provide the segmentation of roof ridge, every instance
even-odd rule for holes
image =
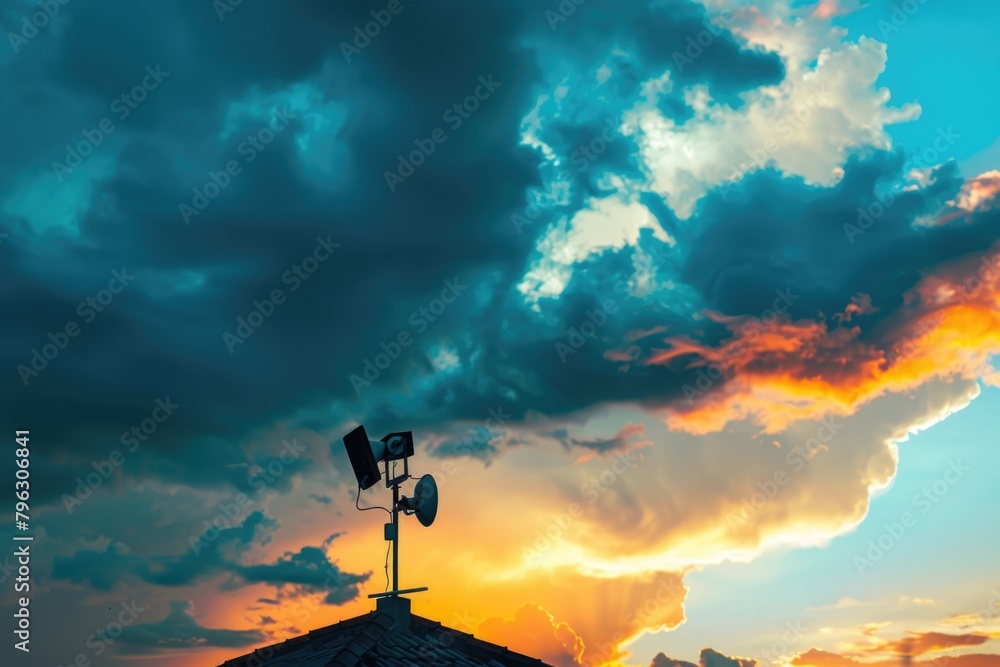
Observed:
[[[410,613],[410,632],[395,632],[396,615],[376,610],[326,626],[225,662],[224,667],[419,667],[551,667],[542,660],[481,639],[470,633],[448,627],[439,621]]]
[[[324,664],[323,667],[355,667],[363,660],[364,656],[374,649],[381,640],[393,623],[393,619],[387,614],[376,611],[371,614],[361,631]]]
[[[549,665],[539,658],[515,651],[505,646],[498,645],[475,636],[474,634],[451,628],[438,621],[413,614],[412,618],[428,632],[448,633],[459,639],[463,648],[474,654],[485,662],[496,661],[496,657],[512,659],[523,665],[544,666]]]
[[[221,667],[246,667],[251,664],[249,659],[256,658],[256,664],[264,664],[272,658],[279,657],[296,645],[310,645],[323,635],[355,625],[363,625],[369,623],[376,612],[370,611],[359,615],[338,621],[332,624],[311,630],[303,634],[287,638],[282,641],[256,648],[248,653],[225,660]],[[267,651],[267,658],[261,658],[260,654]]]

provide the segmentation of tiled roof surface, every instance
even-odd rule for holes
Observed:
[[[222,667],[518,667],[549,667],[541,661],[476,638],[470,634],[450,629],[436,622],[412,614],[410,632],[399,632],[390,629],[393,622],[389,615],[376,611],[371,613],[328,626],[225,662]]]

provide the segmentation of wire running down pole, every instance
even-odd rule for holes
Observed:
[[[392,549],[393,551],[393,565],[392,588],[395,597],[399,591],[398,576],[399,554],[399,524],[398,520],[399,510],[399,482],[394,482],[393,487],[392,521],[393,527],[392,535],[393,539]]]
[[[399,562],[398,558],[399,542],[399,513],[400,509],[399,496],[399,486],[409,476],[405,474],[399,478],[387,481],[387,485],[391,486],[393,490],[392,522],[385,525],[387,540],[391,542],[393,558],[392,590],[382,593],[369,594],[368,598],[379,598],[398,597],[402,594],[426,591],[428,587],[422,587],[400,590],[398,580],[398,568]]]

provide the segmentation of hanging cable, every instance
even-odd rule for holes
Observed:
[[[386,585],[383,592],[387,592],[389,587],[389,580],[388,567],[389,553],[392,543],[390,540],[387,549],[385,559],[385,564],[384,568],[386,581]]]
[[[361,485],[359,481],[356,502],[356,509],[363,511],[379,509],[387,512],[391,518],[392,514],[391,511],[386,508],[379,506],[373,506],[362,508],[360,506]],[[384,592],[387,592],[389,587],[388,562],[389,558],[389,554],[392,544],[390,540],[386,552],[384,569],[386,580],[386,584]],[[393,465],[393,477],[395,474],[395,470],[396,464],[394,460]]]
[[[356,501],[356,507],[358,510],[365,511],[369,510],[380,509],[387,512],[391,517],[391,512],[386,508],[379,506],[373,506],[362,508],[359,506],[361,490],[360,482],[358,486],[358,491]]]

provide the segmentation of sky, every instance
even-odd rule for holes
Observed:
[[[399,585],[430,589],[412,596],[414,613],[558,665],[684,667],[1000,666],[1000,581],[994,416],[1000,407],[1000,142],[997,135],[1000,6],[985,1],[767,0],[379,2],[360,8],[308,1],[134,3],[1,1],[0,292],[4,308],[0,412],[10,447],[0,467],[9,500],[0,553],[0,603],[8,616],[3,665],[207,666],[372,610],[368,595],[387,589],[383,513],[357,511],[391,502],[384,485],[359,493],[341,438],[360,423],[374,436],[411,429],[417,445],[410,472],[437,478],[441,508],[431,528],[402,518]],[[29,587],[18,588],[18,536],[31,536]],[[14,612],[30,610],[30,653],[17,649]]]

